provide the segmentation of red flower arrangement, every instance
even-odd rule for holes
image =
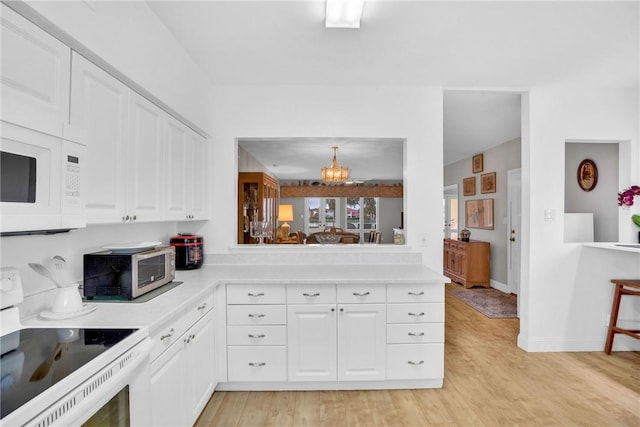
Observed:
[[[618,206],[625,206],[629,207],[634,205],[634,196],[640,196],[640,186],[634,185],[629,188],[619,193],[618,194]]]

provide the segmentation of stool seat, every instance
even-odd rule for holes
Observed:
[[[623,295],[640,296],[640,279],[612,279],[611,281],[615,287],[614,295],[612,304],[612,308],[607,337],[605,345],[605,353],[610,355],[612,348],[614,336],[618,333],[630,336],[637,339],[640,339],[640,330],[630,330],[617,327],[617,321],[621,299]]]

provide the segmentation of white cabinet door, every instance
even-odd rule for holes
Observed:
[[[63,126],[68,123],[69,111],[70,59],[71,52],[70,48],[18,14],[2,4],[1,13],[1,44],[2,60],[0,89],[2,93],[1,110],[1,119],[10,122],[56,136],[63,136]]]
[[[202,220],[208,218],[206,186],[207,178],[206,174],[208,161],[208,157],[207,141],[199,135],[194,132],[190,131],[189,136],[189,160],[188,167],[185,171],[188,175],[187,183],[189,192],[188,213],[189,219]]]
[[[187,355],[185,367],[187,371],[185,378],[187,378],[186,387],[187,406],[189,419],[189,425],[193,425],[206,405],[214,389],[215,381],[215,365],[213,357],[214,353],[214,322],[213,311],[211,311],[188,331],[186,341]]]
[[[338,308],[338,380],[342,381],[363,380],[385,380],[386,355],[386,304],[340,304]]]
[[[82,130],[87,146],[87,173],[85,174],[87,182],[86,201],[87,223],[121,222],[126,212],[127,176],[127,165],[126,160],[129,89],[123,84],[81,56],[73,53],[71,102],[72,106],[70,120],[72,126]]]
[[[162,205],[163,193],[163,166],[164,156],[162,131],[165,114],[162,110],[135,92],[131,91],[129,131],[129,146],[128,157],[129,163],[128,186],[128,214],[133,221],[157,221],[162,220],[163,209]]]
[[[185,349],[182,341],[178,341],[171,346],[162,356],[151,364],[151,418],[152,416],[151,424],[154,426],[164,426],[171,427],[187,425],[185,393],[181,392],[185,384],[184,367],[186,364]]]
[[[287,348],[288,354],[288,365],[289,381],[325,381],[336,380],[337,367],[336,362],[336,309],[334,304],[326,304],[308,305],[289,305],[287,319],[288,344]]]
[[[187,183],[187,178],[190,173],[188,159],[188,148],[189,142],[188,137],[189,129],[180,122],[169,116],[166,120],[165,125],[166,157],[166,166],[164,175],[166,192],[165,195],[165,220],[183,220],[187,219],[188,213],[187,201],[189,196],[189,189]]]

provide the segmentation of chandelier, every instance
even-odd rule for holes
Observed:
[[[334,150],[333,159],[330,167],[323,167],[321,171],[322,182],[346,182],[349,178],[349,169],[341,166],[337,161],[336,156],[336,152],[338,148],[335,146],[331,148]]]

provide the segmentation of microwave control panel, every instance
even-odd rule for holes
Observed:
[[[63,186],[63,203],[66,209],[71,209],[82,208],[84,202],[83,197],[82,168],[83,160],[86,160],[86,147],[82,145],[65,140],[65,148],[63,156],[63,168],[62,170],[63,178],[62,182]]]

